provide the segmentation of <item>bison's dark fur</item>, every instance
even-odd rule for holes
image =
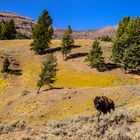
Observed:
[[[104,96],[97,96],[96,98],[95,96],[94,103],[94,107],[98,110],[101,115],[101,113],[105,114],[109,112],[110,113],[112,108],[113,112],[115,110],[115,106],[114,102],[110,99]]]

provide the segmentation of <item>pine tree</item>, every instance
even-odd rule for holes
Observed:
[[[140,45],[134,44],[132,45],[128,48],[125,50],[124,56],[121,65],[122,63],[122,67],[124,70],[126,74],[127,69],[128,70],[135,70],[139,68],[140,68]]]
[[[119,25],[117,30],[116,33],[116,38],[114,42],[113,41],[112,54],[112,59],[116,64],[120,64],[123,57],[123,54],[125,50],[128,46],[128,36],[126,32],[127,31],[127,27],[130,21],[130,17],[124,17],[122,21],[119,21]]]
[[[16,31],[15,23],[13,19],[12,18],[9,22],[9,32],[10,36],[9,34],[9,39],[15,39],[16,37],[17,32]]]
[[[127,17],[126,17],[121,21],[123,22],[119,22],[119,26],[116,33],[116,38],[113,44],[112,51],[112,57],[113,61],[124,69],[124,70],[130,68],[126,63],[127,63],[128,57],[126,54],[126,51],[128,55],[132,53],[127,51],[132,51],[131,49],[135,49],[137,48],[132,46],[135,45],[139,45],[140,43],[140,17],[133,18]]]
[[[9,21],[3,22],[1,26],[1,39],[6,40],[7,39],[8,40],[17,38],[16,37],[16,32],[17,34],[15,24],[13,19],[12,19]]]
[[[57,62],[56,57],[52,56],[54,55],[52,54],[48,56],[47,56],[45,61],[43,63],[42,69],[40,75],[39,74],[40,79],[38,81],[37,85],[38,89],[37,94],[39,93],[40,89],[42,86],[46,85],[50,87],[52,87],[52,84],[55,82],[56,78],[55,80],[56,76],[56,73],[58,69],[57,68]]]
[[[35,51],[35,52],[39,54],[40,53],[44,51],[45,49],[49,49],[50,46],[49,46],[51,42],[51,40],[53,37],[52,19],[51,18],[49,15],[49,13],[45,10],[44,10],[41,15],[38,19],[38,20],[37,24],[33,30],[33,41],[31,45],[31,49]]]
[[[102,53],[101,47],[98,41],[96,40],[95,40],[92,45],[92,47],[89,54],[87,56],[86,61],[88,61],[90,66],[92,67],[90,68],[97,68],[95,69],[100,70],[102,67],[104,63],[104,58],[102,57],[103,51]]]
[[[10,61],[9,61],[8,57],[6,57],[3,62],[3,68],[1,72],[3,73],[8,72],[9,72]]]
[[[74,44],[74,40],[72,36],[72,30],[70,25],[68,25],[68,28],[65,32],[62,38],[61,51],[63,55],[63,60],[66,60],[67,58],[67,53],[68,55],[71,51],[72,47]]]

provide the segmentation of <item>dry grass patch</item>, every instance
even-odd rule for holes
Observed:
[[[36,103],[24,103],[17,106],[16,106],[14,110],[15,114],[20,114],[20,115],[24,114],[24,115],[32,112],[37,110],[40,106],[40,104],[35,102]]]
[[[0,78],[0,95],[4,93],[4,91],[6,88],[7,87],[11,85],[10,82],[9,82],[2,78]]]

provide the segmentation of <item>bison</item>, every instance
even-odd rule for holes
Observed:
[[[94,103],[94,107],[99,111],[100,115],[99,115],[100,117],[101,113],[106,114],[109,112],[110,113],[112,108],[113,111],[115,111],[115,106],[114,102],[110,99],[104,96],[97,96],[96,98],[95,96]]]

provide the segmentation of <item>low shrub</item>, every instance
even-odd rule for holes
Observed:
[[[26,125],[25,121],[20,121],[22,120],[18,121],[20,120],[16,121],[15,121],[8,124],[0,124],[0,134],[5,134],[15,131],[20,131],[25,129]]]
[[[79,117],[75,119],[71,119],[63,121],[52,121],[47,124],[46,125],[46,135],[49,139],[49,135],[54,136],[62,140],[65,139],[69,140],[70,139],[77,139],[75,138],[82,140],[102,139],[106,140],[129,140],[134,139],[138,140],[140,138],[140,134],[138,133],[140,129],[139,128],[131,129],[130,125],[135,122],[134,118],[133,118],[136,114],[136,112],[125,112],[122,110],[118,110],[114,112],[113,112],[110,114],[105,115],[101,115],[100,118],[99,123],[98,121],[98,117],[96,116],[79,116]]]

